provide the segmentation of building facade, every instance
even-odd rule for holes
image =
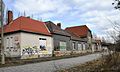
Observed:
[[[12,11],[8,11],[8,21],[6,25],[4,27],[4,39],[5,53],[6,57],[17,57],[23,59],[37,58],[42,57],[50,57],[55,55],[56,56],[71,55],[72,53],[76,54],[81,53],[91,52],[100,51],[101,49],[101,42],[96,40],[93,41],[92,35],[91,31],[86,25],[80,26],[69,27],[64,30],[65,29],[61,29],[61,23],[58,23],[57,25],[50,21],[45,22],[39,21],[32,19],[29,17],[23,17],[23,16],[16,18],[18,19],[13,20],[13,15]]]
[[[87,51],[85,49],[86,41],[80,38],[73,33],[68,30],[65,30],[71,35],[70,44],[70,45],[72,49],[70,50],[74,51],[72,52],[77,54],[80,53],[85,53]]]
[[[61,30],[61,25],[59,22],[56,26],[53,22],[49,21],[44,23],[46,23],[46,25],[51,33],[53,38],[54,47],[54,51],[55,55],[58,55],[56,56],[61,55],[59,56],[66,54],[67,54],[67,51],[69,55],[69,53],[72,49],[70,43],[70,34],[64,30],[62,28]]]
[[[82,42],[81,40],[81,45],[78,46],[82,46],[82,48],[86,53],[86,51],[89,52],[101,51],[101,45],[100,41],[96,40],[93,41],[93,39],[91,31],[86,25],[81,25],[83,26],[79,26],[69,27],[64,30],[66,30],[73,33],[74,34],[80,39],[84,40]]]
[[[50,57],[52,56],[53,46],[53,39],[46,26],[44,22],[38,21],[25,17],[22,16],[14,20],[11,19],[13,19],[12,12],[10,11],[8,11],[8,16],[11,16],[9,17],[8,17],[8,21],[7,25],[4,26],[4,39],[5,53],[6,57],[18,57],[22,59],[34,58],[45,57]]]

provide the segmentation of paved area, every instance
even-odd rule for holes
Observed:
[[[100,57],[102,55],[100,54],[93,54],[89,55],[83,56],[73,58],[63,59],[51,61],[37,63],[24,65],[19,66],[15,66],[11,67],[0,68],[0,72],[54,72],[54,71],[59,69],[73,67],[74,65],[78,65],[86,62],[91,61],[95,59]]]

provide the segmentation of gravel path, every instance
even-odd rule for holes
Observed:
[[[8,67],[0,68],[0,72],[54,72],[54,71],[59,69],[73,67],[75,65],[79,65],[79,64],[94,60],[95,59],[100,57],[102,55],[98,54],[93,54],[89,55],[83,56],[72,58],[64,59],[49,61],[43,62],[31,64],[24,65],[18,66]]]

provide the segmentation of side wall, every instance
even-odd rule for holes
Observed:
[[[20,57],[21,53],[20,44],[21,40],[20,33],[12,33],[14,34],[4,35],[4,47],[5,51],[4,49],[6,57]]]
[[[90,31],[88,31],[87,39],[89,40],[87,40],[88,46],[88,51],[90,51],[91,53],[92,49],[92,35]]]
[[[27,33],[21,33],[21,55],[23,59],[30,58],[36,58],[41,57],[52,56],[53,46],[53,38],[52,37],[40,35]],[[45,50],[41,50],[40,47],[40,38],[46,39],[45,43],[46,41],[45,45],[46,44]]]
[[[60,41],[62,41],[66,42],[66,46],[67,46],[66,50],[68,51],[72,50],[71,46],[70,45],[70,37],[63,36],[59,35],[55,35],[54,33],[53,38],[54,42],[54,46],[55,50],[57,48],[59,48]]]

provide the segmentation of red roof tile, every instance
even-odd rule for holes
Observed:
[[[69,27],[65,29],[65,30],[69,31],[75,34],[76,36],[81,37],[86,37],[88,33],[89,29],[86,25],[81,25],[83,26],[79,26]]]
[[[46,27],[44,22],[39,21],[35,20],[25,17],[22,16],[14,20],[7,25],[5,25],[4,30],[5,33],[12,32],[16,31],[21,30],[29,32],[38,33],[46,35],[51,35],[48,30],[47,27]]]

